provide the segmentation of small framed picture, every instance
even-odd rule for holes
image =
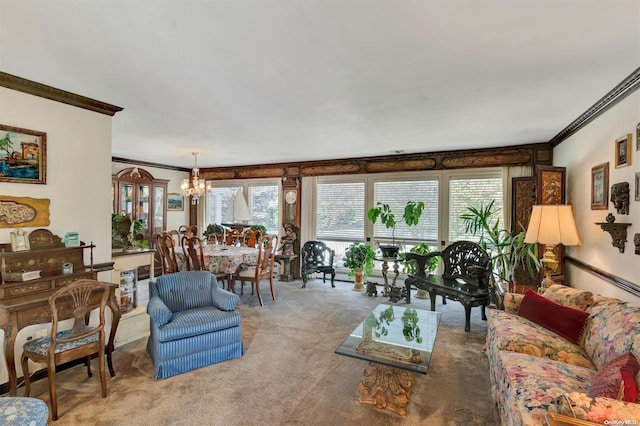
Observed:
[[[30,250],[30,246],[27,232],[21,229],[19,229],[10,233],[11,237],[11,247],[13,252],[26,251]]]
[[[636,201],[640,201],[640,172],[637,172],[635,175],[635,199]]]
[[[608,209],[609,195],[608,197],[609,166],[609,162],[601,164],[592,168],[591,177],[591,210],[604,210]]]
[[[631,165],[631,148],[632,134],[628,134],[615,140],[615,167],[617,168]]]
[[[183,197],[180,193],[168,193],[167,201],[168,205],[167,204],[167,209],[171,211],[182,211],[184,210],[184,206]]]
[[[636,151],[640,151],[640,123],[638,123],[636,127]]]

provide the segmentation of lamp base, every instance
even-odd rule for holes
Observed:
[[[538,288],[538,293],[541,294],[549,287],[555,283],[551,278],[551,274],[553,274],[557,269],[559,263],[556,256],[554,251],[555,245],[551,244],[545,244],[545,251],[542,259],[541,260],[542,269],[543,269],[545,273],[545,277]]]

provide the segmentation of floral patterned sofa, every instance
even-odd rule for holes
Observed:
[[[621,369],[615,369],[620,390],[615,397],[602,396],[596,392],[600,386],[608,385],[612,369],[621,358],[640,359],[640,306],[635,305],[556,284],[548,288],[540,299],[550,300],[563,306],[586,312],[576,343],[572,343],[549,329],[519,315],[523,295],[507,293],[504,299],[504,310],[491,310],[488,317],[486,350],[489,361],[491,386],[494,400],[498,407],[503,425],[546,425],[545,416],[547,412],[556,412],[600,424],[640,424],[640,397],[630,393],[631,402],[615,399],[628,396],[626,392],[640,386],[640,374],[635,370]],[[620,382],[618,371],[630,371],[625,382]],[[542,319],[554,321],[561,320],[553,314]]]

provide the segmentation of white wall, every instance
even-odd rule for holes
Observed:
[[[111,262],[111,221],[110,217],[112,117],[8,89],[0,87],[0,122],[5,125],[47,132],[47,185],[0,183],[0,195],[23,197],[50,198],[50,226],[44,227],[61,237],[68,231],[78,231],[82,241],[95,243],[94,263]],[[28,336],[32,336],[40,326],[31,326],[20,331],[16,344],[16,360],[20,355],[22,346]],[[1,345],[0,383],[8,382],[3,345]],[[16,228],[0,228],[0,240],[4,243],[10,242],[10,232]],[[110,278],[110,272],[102,272],[98,278],[107,282]],[[38,228],[24,228],[28,233]],[[19,377],[22,373],[18,364],[17,368]],[[84,263],[89,262],[88,252]]]
[[[146,166],[138,166],[133,164],[118,162],[112,162],[111,169],[111,174],[115,174],[123,169],[136,166],[147,171],[156,179],[164,179],[169,180],[168,185],[168,193],[180,193],[180,186],[183,179],[189,177],[189,173],[161,168]],[[167,211],[167,221],[166,230],[178,229],[182,225],[189,224],[189,199],[184,199],[184,211]]]
[[[635,186],[635,173],[640,171],[640,151],[636,151],[636,126],[640,121],[640,91],[636,91],[569,138],[558,145],[554,150],[554,166],[567,166],[567,202],[572,205],[581,239],[583,244],[579,247],[567,248],[567,254],[587,264],[622,278],[640,286],[640,256],[634,254],[633,235],[640,232],[640,202],[634,200]],[[608,210],[591,210],[591,169],[595,166],[609,161],[609,185],[620,182],[630,182],[630,215],[618,215],[610,201]],[[567,265],[568,283],[573,287],[590,290],[605,295],[619,298],[636,303],[640,302],[639,298],[573,265]],[[604,222],[608,213],[613,213],[619,223],[633,223],[628,229],[627,241],[624,254],[611,245],[611,236],[599,227],[595,222]],[[615,145],[613,141],[632,132],[631,166],[615,168]]]

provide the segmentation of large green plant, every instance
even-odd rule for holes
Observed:
[[[388,229],[392,229],[392,245],[395,245],[395,233],[396,227],[399,222],[396,220],[396,216],[389,205],[389,204],[378,202],[376,206],[369,209],[367,216],[370,221],[375,224],[379,220]],[[402,219],[408,226],[413,226],[417,225],[424,209],[424,202],[408,201],[404,208]]]
[[[500,211],[495,205],[495,199],[487,205],[482,204],[478,207],[467,207],[467,212],[459,216],[464,222],[466,231],[480,237],[479,244],[491,255],[494,279],[499,279],[507,283],[513,283],[514,271],[519,267],[525,268],[532,277],[538,273],[540,266],[538,257],[537,244],[524,243],[526,232],[520,223],[521,231],[515,234],[500,228],[500,220],[494,216]]]
[[[208,240],[210,236],[216,235],[220,235],[224,234],[224,227],[221,225],[213,223],[209,224],[208,224],[206,228],[203,232],[203,237]]]
[[[399,255],[400,262],[403,267],[403,272],[407,274],[415,274],[418,270],[414,261],[407,261],[405,257],[405,252]],[[419,244],[415,245],[409,250],[412,254],[413,253],[424,255],[432,252],[431,248],[428,244],[424,243]],[[436,256],[429,258],[425,264],[425,271],[430,272],[434,271],[438,267],[439,258]]]
[[[345,268],[349,268],[348,278],[354,278],[356,274],[356,271],[362,271],[364,280],[365,278],[372,273],[374,264],[375,253],[369,245],[365,245],[359,242],[355,242],[347,248],[343,259]]]

